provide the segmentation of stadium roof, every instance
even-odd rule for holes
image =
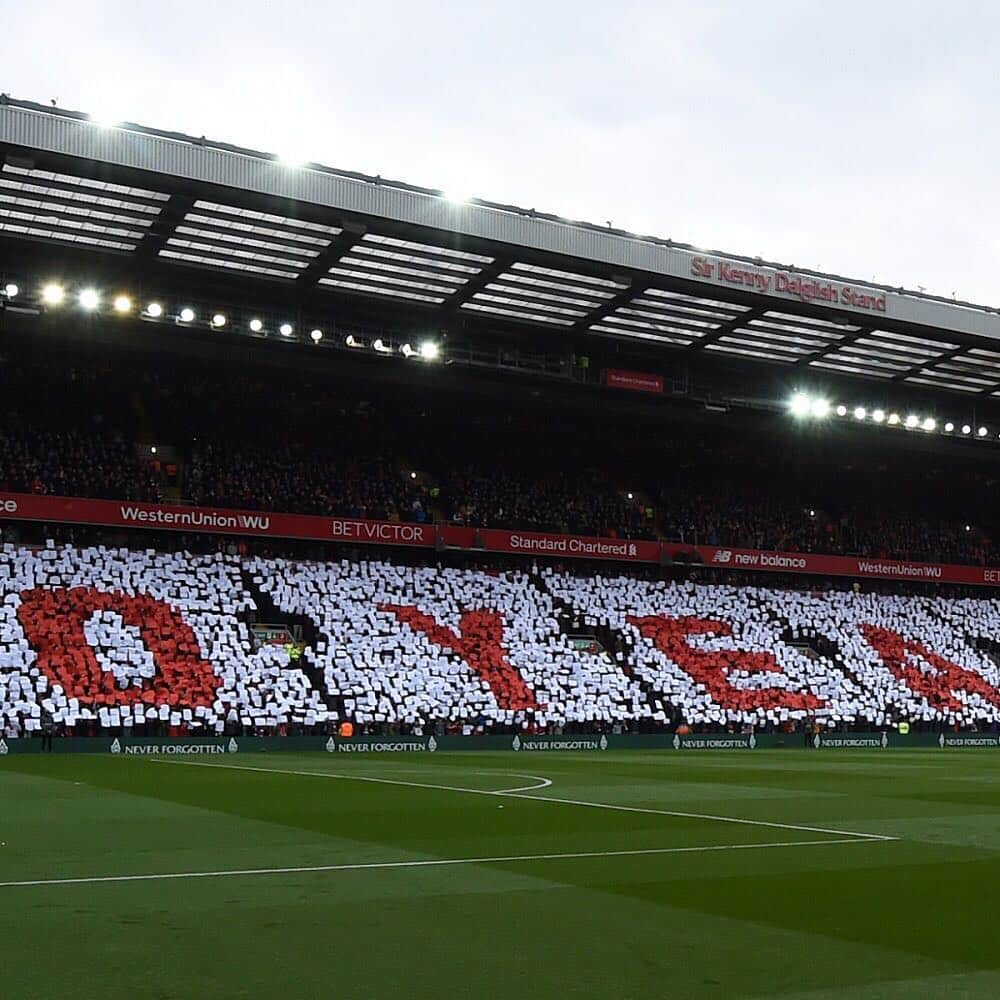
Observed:
[[[359,299],[392,307],[417,307],[441,318],[600,337],[655,350],[767,363],[772,366],[912,384],[915,388],[1000,397],[1000,313],[995,309],[647,237],[476,199],[457,203],[438,191],[312,164],[292,166],[269,154],[124,123],[107,128],[84,115],[2,97],[0,108],[0,266],[11,267],[25,241],[91,257],[113,255],[125,271],[127,258],[160,268],[189,268],[294,290],[293,295]]]

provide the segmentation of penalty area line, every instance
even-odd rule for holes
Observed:
[[[898,841],[898,837],[855,831],[727,816],[578,800],[552,796],[531,794],[518,790],[488,790],[333,772],[304,771],[242,765],[175,760],[163,758],[143,758],[152,762],[194,767],[217,768],[270,774],[302,776],[430,789],[517,799],[615,811],[691,819],[811,833],[818,833],[837,837],[878,841]]]
[[[872,843],[872,837],[744,844],[710,845],[666,848],[519,855],[507,856],[355,863],[307,866],[101,876],[74,877],[0,882],[0,888],[33,887],[171,880],[260,876],[267,875],[321,873],[374,870],[408,869],[474,865],[505,864],[524,862],[615,858],[697,853],[839,845],[843,844]]]

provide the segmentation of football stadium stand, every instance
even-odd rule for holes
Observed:
[[[996,604],[991,600],[864,595],[852,592],[816,593],[643,580],[621,575],[571,575],[550,566],[503,571],[416,566],[381,560],[322,563],[95,548],[5,546],[0,561],[0,727],[9,736],[38,732],[47,720],[68,733],[121,732],[188,734],[322,732],[347,719],[372,732],[532,732],[662,730],[681,724],[773,730],[817,723],[824,727],[918,725],[950,728],[1000,723],[1000,674],[995,636]],[[262,608],[305,626],[302,654],[255,640],[252,624]],[[600,640],[580,645],[580,628]]]

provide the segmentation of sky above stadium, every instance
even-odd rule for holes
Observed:
[[[1000,28],[1000,5],[954,0],[946,10],[921,0],[842,1],[834,6],[776,0],[763,5],[733,2],[596,3],[591,0],[493,3],[222,0],[41,0],[5,6],[0,50],[0,89],[11,95],[383,176],[689,243],[1000,306],[995,112],[1000,90],[991,43]]]

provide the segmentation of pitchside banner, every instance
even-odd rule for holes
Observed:
[[[795,553],[560,534],[374,521],[345,518],[116,501],[0,493],[0,519],[82,524],[123,529],[145,529],[338,542],[430,548],[440,545],[457,549],[564,558],[582,558],[634,563],[659,563],[664,559],[725,569],[974,585],[1000,586],[1000,568],[913,562],[889,559]]]
[[[131,502],[0,493],[0,518],[58,523],[73,523],[132,529],[143,529],[230,534],[234,535],[430,547],[436,544],[436,532],[433,526],[329,517]]]
[[[655,563],[660,561],[661,547],[659,542],[525,532],[512,532],[503,530],[485,529],[479,532],[484,550],[495,552],[513,553],[635,562]]]

